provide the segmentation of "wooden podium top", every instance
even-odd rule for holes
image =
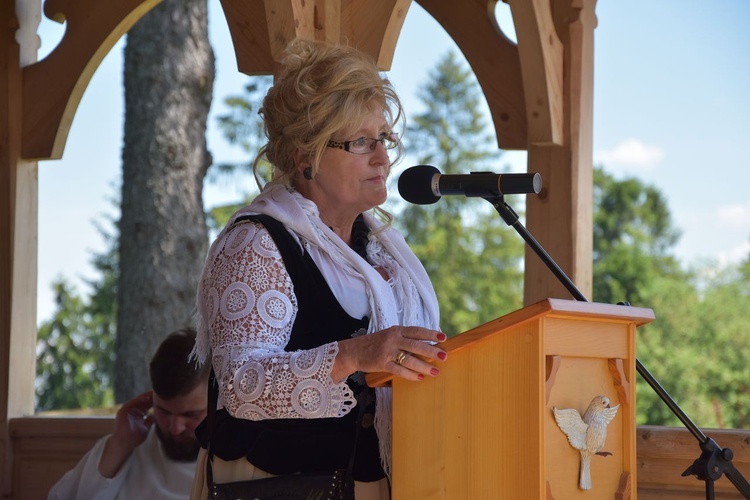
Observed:
[[[652,310],[647,308],[550,298],[548,298],[510,313],[460,334],[450,338],[441,344],[442,348],[449,353],[462,349],[500,331],[543,316],[589,318],[599,320],[633,323],[637,326],[646,324],[656,319]],[[392,373],[380,372],[366,375],[367,384],[372,387],[376,387],[389,385],[393,377]]]

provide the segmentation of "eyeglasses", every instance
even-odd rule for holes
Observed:
[[[368,154],[375,151],[377,142],[380,142],[386,150],[395,149],[399,143],[399,136],[395,133],[382,133],[379,138],[373,138],[361,137],[355,140],[339,142],[330,140],[327,144],[327,147],[338,148],[354,154]]]

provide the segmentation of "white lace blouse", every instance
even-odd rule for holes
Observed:
[[[285,352],[298,309],[292,282],[275,243],[261,223],[244,222],[229,230],[215,245],[200,287],[201,316],[208,318],[213,365],[220,387],[219,404],[235,417],[253,420],[272,418],[312,418],[339,417],[348,413],[354,405],[354,396],[346,383],[335,383],[330,375],[339,344],[332,342],[310,350]],[[335,266],[325,254],[305,245],[344,309],[354,318],[367,315],[368,305],[364,280],[347,273],[335,272]]]

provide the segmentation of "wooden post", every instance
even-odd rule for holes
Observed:
[[[5,69],[0,79],[0,486],[0,496],[6,498],[10,495],[12,484],[12,445],[9,433],[9,419],[34,413],[34,395],[36,321],[37,215],[37,163],[20,159],[22,113],[21,104],[22,86],[20,48],[17,38],[19,25],[14,2],[3,2],[0,6],[0,25],[3,29],[0,45],[0,67]]]
[[[593,135],[593,33],[596,25],[595,0],[560,0],[552,2],[554,23],[563,45],[563,145],[530,143],[528,150],[528,170],[541,173],[543,180],[543,187],[539,197],[527,196],[526,226],[582,293],[590,299],[593,277],[592,263],[593,241],[593,184],[592,161]],[[526,249],[524,303],[529,304],[547,297],[570,298],[570,294],[534,253]]]

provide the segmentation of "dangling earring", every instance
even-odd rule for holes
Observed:
[[[303,171],[303,177],[308,180],[312,180],[313,178],[313,171],[311,166],[307,166]]]

